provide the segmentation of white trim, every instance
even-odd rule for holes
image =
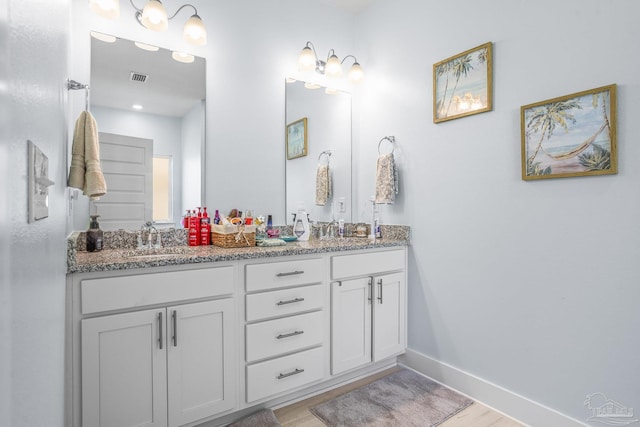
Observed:
[[[437,360],[411,349],[407,349],[406,354],[400,357],[400,364],[414,370],[487,406],[501,413],[522,423],[533,426],[562,427],[589,426],[588,425],[523,396]]]

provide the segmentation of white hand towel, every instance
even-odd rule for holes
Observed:
[[[376,189],[375,204],[393,204],[395,201],[395,197],[398,193],[398,173],[393,155],[393,153],[387,153],[389,154],[380,155],[377,160],[376,177]]]
[[[101,170],[98,132],[95,120],[89,112],[83,111],[77,119],[75,126],[72,150],[72,157],[68,183],[70,187],[82,189],[84,194],[94,200],[106,194],[107,188],[103,174]]]
[[[331,181],[331,174],[330,169],[328,164],[322,164],[318,166],[316,176],[316,205],[320,206],[324,206],[331,197],[332,190]]]

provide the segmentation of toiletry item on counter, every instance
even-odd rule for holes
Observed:
[[[273,224],[272,215],[268,215],[267,219],[267,223],[266,228],[267,231],[273,229]]]
[[[346,237],[345,236],[345,223],[343,219],[339,219],[338,222],[338,234],[340,238]]]
[[[311,229],[307,212],[303,209],[305,208],[301,206],[295,215],[293,231],[300,241],[308,241],[311,235]]]
[[[377,216],[374,220],[374,237],[377,239],[382,238],[381,229],[380,220]]]
[[[195,209],[189,219],[188,244],[190,246],[200,246],[200,221],[202,217],[201,207],[198,207],[198,212],[196,215]]]
[[[215,213],[213,223],[217,225],[218,224],[220,224],[221,220],[221,219],[218,208],[217,210],[216,208]]]
[[[99,224],[97,219],[100,215],[90,215],[90,219],[91,217],[89,228],[86,233],[86,248],[88,252],[92,252],[101,251],[103,248],[103,231],[99,228]]]
[[[203,207],[204,211],[200,220],[200,245],[211,245],[211,227],[210,218],[207,212],[207,207]]]
[[[245,214],[244,220],[244,224],[247,225],[253,225],[253,215],[251,210],[247,210]]]

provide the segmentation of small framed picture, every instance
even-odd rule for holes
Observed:
[[[489,111],[493,109],[492,98],[492,43],[488,42],[437,63],[433,67],[433,122],[437,123]]]
[[[580,176],[611,174],[617,173],[616,135],[616,85],[614,84],[535,103],[521,107],[521,146],[522,180],[528,180]]]
[[[306,156],[308,152],[307,139],[307,119],[306,117],[287,125],[286,134],[286,146],[287,160],[289,160],[301,157]]]

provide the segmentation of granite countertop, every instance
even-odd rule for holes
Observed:
[[[81,244],[85,233],[74,232],[68,239],[67,273],[80,273],[121,270],[176,265],[251,259],[344,251],[366,249],[405,246],[409,244],[409,227],[395,226],[401,228],[388,230],[382,239],[356,238],[339,238],[323,240],[317,239],[306,242],[290,242],[283,246],[265,247],[224,248],[215,246],[196,246],[192,247],[180,244],[181,240],[177,239],[172,243],[160,249],[139,250],[123,245],[119,248],[108,244],[101,252],[86,252]]]

